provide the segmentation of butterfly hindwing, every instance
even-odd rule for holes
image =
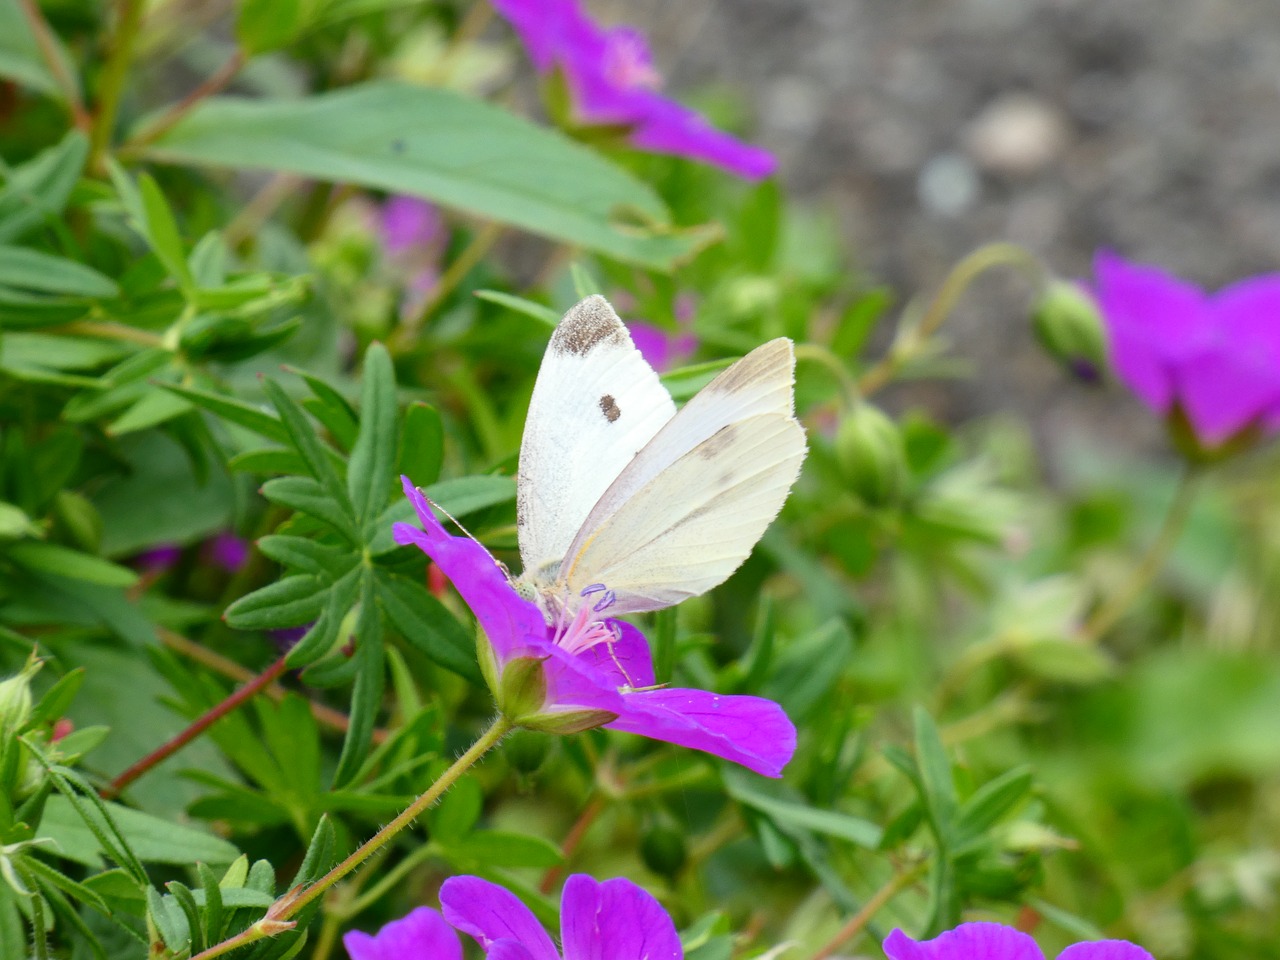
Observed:
[[[623,323],[603,296],[587,297],[568,312],[553,333],[535,382],[520,452],[517,482],[517,529],[520,552],[526,574],[550,569],[551,578],[592,508],[623,469],[676,412],[673,401],[656,374],[635,347]]]
[[[670,420],[621,471],[586,517],[565,556],[559,575],[573,594],[594,583],[604,583],[617,597],[613,613],[661,608],[707,591],[722,582],[743,562],[783,504],[797,476],[806,451],[803,430],[793,415],[794,357],[790,341],[781,338],[761,346],[717,377]]]

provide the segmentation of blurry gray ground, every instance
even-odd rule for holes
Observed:
[[[1249,273],[1280,269],[1280,0],[697,0],[602,0],[591,7],[611,21],[627,20],[647,29],[672,91],[717,83],[741,92],[753,114],[754,139],[781,156],[783,178],[793,193],[834,210],[866,273],[903,293],[934,288],[957,257],[985,241],[1006,238],[1028,245],[1065,276],[1087,276],[1093,251],[1103,245],[1215,287]],[[962,414],[1015,406],[1035,412],[1041,444],[1054,460],[1073,437],[1107,446],[1154,440],[1159,433],[1146,418],[1114,415],[1129,404],[1119,393],[1091,394],[1071,386],[1036,352],[1023,324],[1016,282],[988,280],[949,330],[982,374],[970,383],[912,399],[943,404]]]

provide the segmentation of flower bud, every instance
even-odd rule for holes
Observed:
[[[898,425],[882,411],[868,403],[862,403],[848,415],[840,426],[835,442],[835,454],[842,473],[853,491],[870,506],[882,506],[894,502],[901,496],[907,478],[907,467],[905,447]]]
[[[41,668],[43,662],[33,655],[27,662],[21,672],[0,682],[0,730],[6,742],[19,732],[31,715],[33,703],[30,685],[31,680]]]
[[[1091,296],[1077,284],[1054,279],[1048,283],[1033,312],[1032,320],[1035,331],[1046,351],[1078,378],[1087,382],[1098,382],[1108,367],[1108,350],[1104,324],[1097,305]]]

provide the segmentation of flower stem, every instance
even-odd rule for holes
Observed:
[[[825,367],[833,373],[841,388],[841,405],[843,410],[851,410],[861,400],[859,384],[852,376],[842,360],[828,348],[820,344],[808,343],[800,343],[793,348],[797,361],[804,360],[815,362]]]
[[[993,243],[978,248],[956,264],[918,322],[906,330],[886,355],[859,378],[858,387],[865,398],[885,386],[931,339],[954,310],[960,298],[981,274],[994,267],[1007,266],[1021,268],[1039,286],[1044,284],[1045,272],[1041,262],[1020,246],[1009,243]]]
[[[207,711],[174,737],[135,763],[114,779],[101,793],[102,798],[116,797],[123,789],[188,744],[215,723],[275,681],[286,670],[286,657],[282,656],[264,671],[216,705]]]
[[[173,105],[121,148],[122,152],[136,150],[156,140],[178,123],[202,101],[219,92],[229,84],[244,65],[246,58],[244,51],[237,48],[224,64],[177,103]]]
[[[135,41],[143,20],[146,5],[145,0],[120,0],[117,4],[117,22],[111,41],[111,48],[102,72],[98,99],[90,136],[91,145],[89,170],[99,170],[111,142],[130,65]]]
[[[567,834],[561,846],[563,860],[561,864],[551,867],[545,872],[539,884],[539,891],[544,894],[550,894],[560,877],[564,872],[570,859],[590,828],[606,808],[606,799],[597,793],[583,809]]]
[[[899,893],[913,883],[924,871],[928,862],[922,862],[904,871],[895,873],[831,939],[813,956],[812,960],[825,960],[838,949],[858,936],[878,912]]]
[[[475,233],[467,245],[450,264],[431,291],[427,299],[414,318],[397,329],[392,339],[393,352],[406,347],[416,341],[418,332],[436,308],[458,285],[485,256],[504,231],[504,225],[493,222],[489,222],[482,225]]]
[[[84,106],[77,79],[69,73],[65,62],[59,54],[53,31],[41,11],[37,0],[19,0],[19,4],[39,48],[41,56],[66,100],[76,128],[83,131],[90,130],[92,120]]]
[[[1140,593],[1147,588],[1165,563],[1177,542],[1189,515],[1196,490],[1196,471],[1191,467],[1186,467],[1180,476],[1171,502],[1157,535],[1123,586],[1097,608],[1081,628],[1080,637],[1085,643],[1094,643],[1101,639],[1123,616]]]
[[[281,919],[289,919],[381,849],[402,830],[413,823],[424,811],[432,805],[468,770],[514,728],[512,722],[504,716],[499,716],[465,753],[454,762],[433,784],[406,809],[359,848],[317,881],[298,893],[288,893],[281,899],[286,901],[284,908],[271,916]]]

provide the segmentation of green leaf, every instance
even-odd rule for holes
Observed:
[[[160,386],[185,398],[195,404],[228,421],[248,429],[276,442],[287,442],[289,435],[283,423],[276,417],[255,406],[233,398],[203,390],[166,383]]]
[[[88,155],[89,139],[78,130],[70,130],[58,144],[48,148],[10,172],[7,182],[0,191],[0,242],[7,242],[20,237],[36,226],[57,221],[61,216],[72,190],[79,179]],[[8,36],[4,26],[0,24],[0,38]],[[10,3],[5,9],[16,9]]]
[[[363,373],[364,381],[360,417],[360,429],[348,464],[347,487],[358,519],[364,526],[365,540],[372,539],[381,510],[386,504],[396,460],[397,440],[397,412],[395,375],[390,356],[385,347],[375,342],[366,350]]]
[[[306,514],[326,523],[353,543],[357,540],[349,515],[325,493],[319,482],[310,477],[288,476],[270,479],[263,483],[261,490],[264,497],[272,502]]]
[[[261,588],[237,600],[228,607],[225,613],[225,621],[233,628],[243,630],[262,630],[295,626],[317,619],[323,610],[327,594],[327,585],[316,577],[307,575],[292,575]]]
[[[36,292],[94,299],[107,299],[119,296],[120,290],[116,283],[104,274],[79,262],[21,246],[0,245],[0,285]]]
[[[397,470],[398,474],[409,477],[416,485],[423,486],[434,483],[438,480],[444,457],[444,430],[442,418],[435,408],[419,401],[411,403],[406,410],[401,429]]]
[[[106,432],[113,436],[120,436],[150,428],[190,412],[193,408],[190,402],[180,397],[155,389],[145,392],[142,397],[106,427]]]
[[[0,3],[0,74],[41,93],[61,99],[62,91],[48,66],[39,44],[22,9],[22,5],[16,2]],[[56,55],[67,75],[74,77],[75,71],[70,59],[55,36],[51,39],[55,45]]]
[[[479,299],[497,304],[522,315],[530,317],[552,328],[558,325],[561,315],[551,308],[531,300],[501,291],[491,290],[478,290],[473,294]]]
[[[128,587],[137,581],[137,574],[133,571],[104,559],[56,544],[31,542],[24,542],[12,546],[8,552],[9,557],[17,564],[30,570],[51,573],[68,578],[111,587]]]
[[[958,810],[955,821],[956,843],[961,844],[978,838],[995,824],[1030,792],[1033,782],[1031,771],[1025,766],[1008,771],[985,784],[971,795]]]
[[[293,475],[306,473],[306,464],[299,454],[291,448],[265,447],[236,454],[227,461],[229,471],[258,474],[276,474]]]
[[[928,713],[921,707],[916,707],[913,713],[916,755],[922,789],[931,824],[940,845],[946,847],[951,841],[957,801],[951,766],[935,723]]]
[[[139,860],[145,863],[188,865],[198,860],[213,864],[229,864],[239,856],[239,851],[226,841],[192,827],[180,825],[112,802],[103,802],[120,833]],[[90,867],[101,868],[103,848],[77,811],[64,796],[53,796],[49,800],[36,835],[57,841],[59,855]]]
[[[352,516],[352,505],[347,493],[334,468],[328,452],[311,425],[301,407],[274,381],[264,380],[264,388],[269,398],[278,411],[292,442],[306,462],[309,470],[318,482],[326,495],[348,521],[347,526],[349,530]]]
[[[470,866],[474,865],[487,870],[495,867],[545,869],[556,866],[564,860],[557,846],[543,838],[495,830],[485,830],[472,833],[458,841],[447,844],[446,855],[453,861]]]
[[[377,577],[379,596],[388,618],[407,643],[424,654],[434,662],[477,684],[483,683],[476,659],[474,640],[450,612],[423,586],[414,580],[379,570]]]
[[[222,928],[224,919],[222,890],[214,871],[206,863],[198,863],[196,866],[201,886],[201,891],[204,895],[204,937],[206,943],[215,943],[222,938]]]
[[[165,946],[175,953],[182,953],[187,951],[190,934],[185,916],[178,903],[171,897],[163,897],[149,886],[147,892],[148,913]]]
[[[177,224],[170,206],[152,177],[145,172],[138,177],[138,190],[145,218],[144,228],[145,236],[153,250],[169,272],[188,295],[193,295],[195,287]]]
[[[362,596],[361,612],[356,628],[357,643],[354,658],[358,668],[349,711],[350,723],[332,784],[335,788],[347,785],[360,769],[368,752],[372,733],[381,704],[385,681],[382,617],[370,581],[366,581]]]
[[[752,781],[735,770],[726,770],[725,785],[729,794],[742,803],[766,815],[784,825],[842,839],[868,849],[875,849],[881,840],[881,827],[862,818],[829,810],[812,807],[768,795]]]
[[[237,39],[247,55],[251,56],[278,49],[287,45],[306,27],[309,16],[316,4],[307,0],[240,0],[235,32]]]
[[[555,131],[540,128],[497,107],[447,91],[391,82],[371,82],[300,100],[253,100],[214,98],[206,101],[144,150],[149,158],[163,162],[283,171],[326,181],[351,183],[419,197],[647,267],[667,270],[708,240],[707,230],[676,231],[659,197],[640,180]]]
[[[340,639],[338,635],[355,601],[363,580],[359,569],[353,569],[335,583],[329,591],[319,618],[289,652],[288,661],[290,667],[297,668],[308,666],[327,654],[337,645]]]
[[[515,500],[515,479],[509,476],[484,475],[450,479],[433,484],[425,488],[426,496],[456,518],[461,519],[472,513]],[[374,555],[397,548],[392,533],[392,525],[396,522],[416,523],[416,514],[412,505],[405,497],[395,501],[383,514],[378,523],[378,530],[369,547]]]
[[[308,538],[288,535],[269,535],[257,540],[259,552],[278,563],[298,571],[336,580],[345,575],[359,559],[351,553],[338,547],[330,546]]]

